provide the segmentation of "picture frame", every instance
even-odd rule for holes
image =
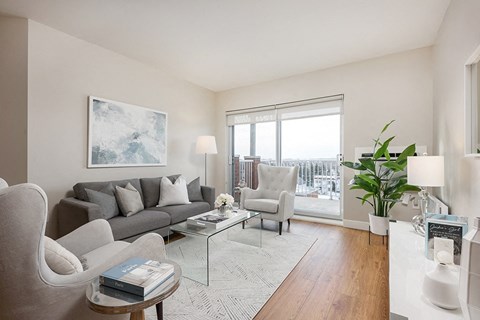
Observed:
[[[88,109],[88,143],[87,168],[162,166],[167,166],[167,113],[139,106],[93,96],[89,96]]]
[[[468,218],[443,214],[433,214],[427,216],[425,234],[425,254],[428,259],[433,260],[435,248],[434,249],[435,238],[449,239],[453,240],[454,256],[453,256],[455,264],[459,265],[462,249],[462,238],[468,231]]]

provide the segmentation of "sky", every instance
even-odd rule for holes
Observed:
[[[323,116],[282,121],[282,159],[307,159],[330,158],[335,159],[340,152],[340,115]],[[257,150],[256,155],[260,156],[264,159],[275,159],[275,122],[266,122],[262,123],[257,123]],[[250,124],[235,125],[235,154],[243,156],[250,154]]]

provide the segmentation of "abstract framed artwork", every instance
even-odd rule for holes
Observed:
[[[88,145],[88,168],[111,167],[156,166],[167,166],[167,113],[138,106],[91,96],[89,100]]]

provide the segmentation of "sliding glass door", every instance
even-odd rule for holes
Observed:
[[[262,163],[270,165],[289,166],[299,166],[299,174],[296,193],[295,208],[295,214],[336,219],[341,219],[341,195],[339,162],[341,151],[341,125],[342,101],[341,96],[327,99],[319,99],[279,105],[260,109],[251,109],[246,112],[237,112],[227,115],[227,121],[230,139],[229,153],[229,181],[230,191],[239,200],[239,187],[247,186],[255,189],[258,184],[256,170],[258,164]]]

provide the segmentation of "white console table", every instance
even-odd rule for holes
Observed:
[[[390,312],[402,316],[411,320],[450,320],[463,319],[461,308],[453,311],[440,308],[430,303],[422,294],[422,288],[424,276],[426,272],[433,270],[435,266],[434,262],[425,258],[424,251],[425,246],[423,237],[415,233],[410,223],[400,222],[390,222],[389,260]],[[403,319],[400,317],[393,319]]]

